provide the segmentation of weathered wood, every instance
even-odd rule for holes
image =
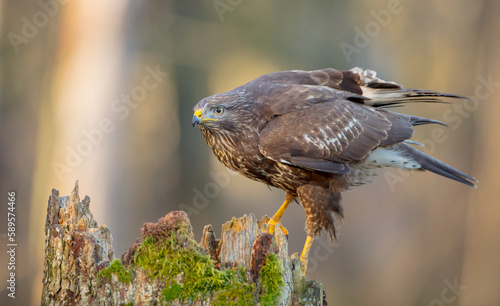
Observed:
[[[90,200],[87,196],[80,202],[78,182],[70,196],[60,197],[58,190],[53,190],[49,200],[45,230],[46,236],[42,305],[81,304],[107,305],[126,304],[210,305],[223,305],[230,303],[237,305],[259,304],[266,305],[326,305],[324,293],[320,283],[306,280],[301,274],[301,263],[296,253],[289,259],[287,239],[278,226],[273,236],[267,233],[267,216],[259,221],[251,214],[226,222],[222,227],[222,238],[218,241],[211,226],[206,226],[200,244],[194,241],[190,222],[185,211],[171,212],[154,223],[145,223],[141,230],[141,238],[118,260],[113,260],[112,235],[105,225],[98,226],[89,208]]]

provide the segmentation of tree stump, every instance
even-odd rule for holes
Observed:
[[[89,208],[90,200],[88,195],[80,202],[78,181],[70,196],[59,197],[59,192],[53,189],[49,199],[45,229],[46,234],[42,305],[81,304],[87,305],[150,304],[185,305],[326,305],[325,295],[319,282],[306,280],[301,274],[301,263],[296,253],[289,257],[287,239],[277,225],[274,236],[267,233],[267,216],[258,221],[252,213],[227,222],[222,226],[222,238],[217,240],[211,225],[205,226],[200,244],[195,241],[190,222],[186,213],[182,211],[172,211],[155,223],[145,223],[141,230],[141,238],[119,259],[114,259],[111,231],[104,225],[98,226]]]

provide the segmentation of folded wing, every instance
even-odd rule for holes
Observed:
[[[278,116],[271,120],[261,133],[259,148],[263,155],[275,161],[313,170],[334,173],[345,173],[349,171],[348,162],[362,160],[383,141],[388,139],[388,132],[393,124],[384,115],[371,108],[346,101],[333,101],[314,105],[302,110],[292,112]]]

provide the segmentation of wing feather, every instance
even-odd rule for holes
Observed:
[[[262,107],[262,111],[268,119],[277,115],[283,115],[288,113],[305,109],[317,104],[340,100],[357,101],[365,99],[365,97],[349,92],[321,86],[274,83],[265,83],[258,86],[250,86],[246,89],[251,93],[252,100]]]
[[[352,94],[349,98],[351,101],[369,105],[376,107],[390,107],[399,106],[406,103],[417,102],[446,103],[444,99],[468,99],[463,96],[437,92],[438,91],[413,89],[405,88],[401,85],[391,81],[385,81],[377,77],[376,72],[368,69],[364,70],[358,67],[349,70],[341,71],[329,68],[311,71],[304,71],[298,70],[277,72],[264,75],[251,81],[243,86],[267,83],[272,83],[284,85],[300,85],[313,86],[322,89],[331,89]]]
[[[317,104],[308,108],[278,116],[271,120],[261,133],[259,148],[263,155],[273,160],[286,163],[313,170],[335,173],[344,173],[350,169],[346,164],[352,161],[358,161],[363,159],[384,140],[388,138],[388,131],[391,126],[391,122],[378,112],[368,107],[346,101],[336,101],[332,102]]]
[[[349,77],[355,80],[361,90],[360,94],[370,99],[363,100],[363,103],[376,107],[392,107],[414,102],[439,103],[447,103],[445,99],[469,99],[463,96],[445,93],[429,90],[425,90],[405,88],[401,85],[391,81],[385,81],[377,77],[377,73],[371,69],[364,70],[358,67],[350,69],[351,74]]]
[[[346,163],[363,160],[376,146],[391,146],[409,139],[414,133],[413,126],[432,123],[443,124],[438,121],[390,112],[385,107],[411,102],[443,102],[442,98],[464,98],[459,96],[430,91],[407,89],[398,84],[378,79],[374,71],[356,68],[346,71],[340,71],[330,68],[320,70],[310,71],[295,70],[272,73],[260,77],[242,86],[263,113],[269,123],[262,129],[259,149],[263,155],[273,160],[313,170],[337,173],[345,173],[350,170]]]

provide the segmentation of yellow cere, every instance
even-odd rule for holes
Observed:
[[[202,121],[202,123],[204,123],[208,121],[217,121],[220,119],[204,118],[203,119],[202,113],[203,112],[199,109],[194,112],[194,116],[195,116],[201,119]]]

